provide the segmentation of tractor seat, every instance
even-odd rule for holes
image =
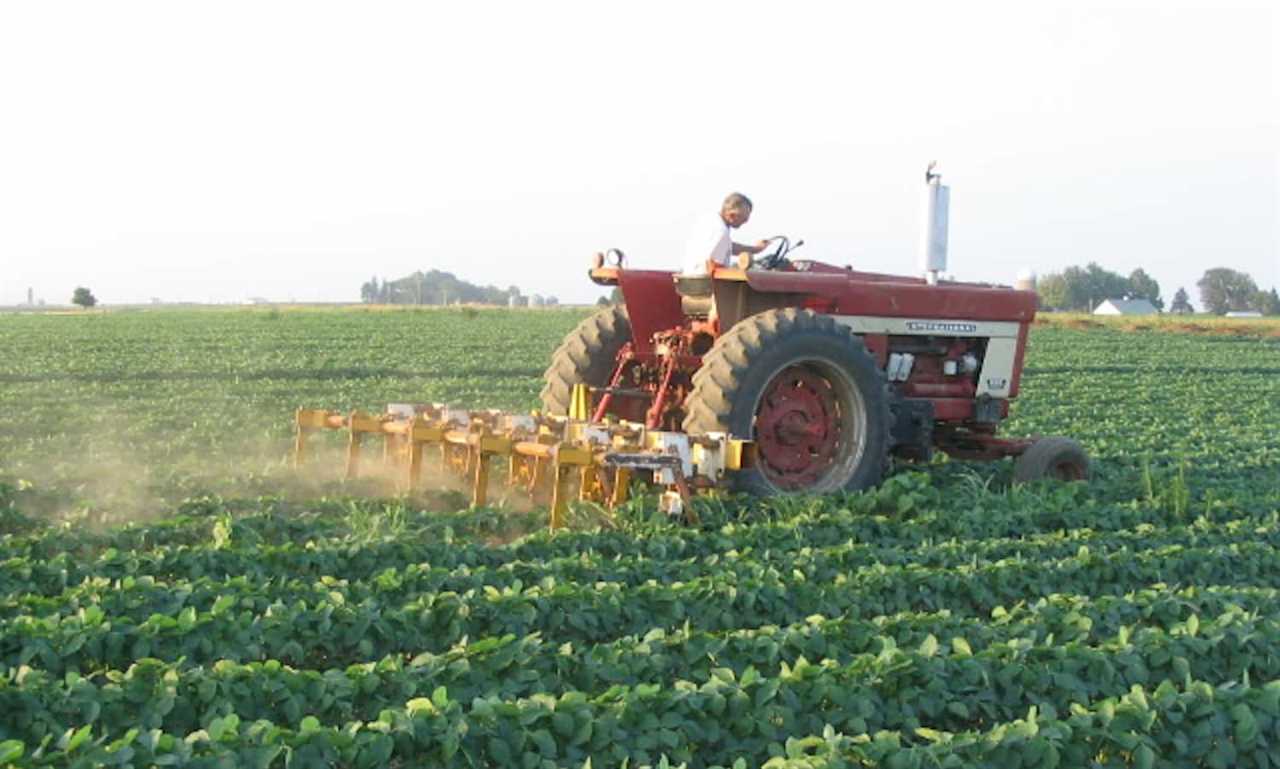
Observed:
[[[676,290],[681,299],[682,312],[687,316],[708,317],[713,305],[712,280],[708,275],[694,275],[674,274],[674,279]]]

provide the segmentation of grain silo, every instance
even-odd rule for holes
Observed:
[[[1014,285],[1014,289],[1035,292],[1036,290],[1037,277],[1035,272],[1029,269],[1024,269],[1018,273]]]

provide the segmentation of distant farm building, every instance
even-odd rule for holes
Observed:
[[[1018,273],[1015,281],[1014,288],[1018,290],[1035,292],[1037,285],[1037,277],[1034,271],[1028,270],[1023,270]]]
[[[1106,299],[1094,309],[1093,314],[1097,315],[1126,316],[1148,315],[1157,314],[1157,309],[1147,299]]]
[[[1230,311],[1225,314],[1225,317],[1230,318],[1259,318],[1263,317],[1262,313],[1255,311]]]

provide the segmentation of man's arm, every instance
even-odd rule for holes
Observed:
[[[765,240],[761,240],[754,245],[748,245],[736,243],[731,243],[731,253],[735,255],[742,253],[748,253],[754,255],[759,253],[767,247],[769,241]]]
[[[730,242],[731,255],[736,255],[745,253],[753,255],[760,253],[768,245],[768,241],[762,240],[752,246]],[[717,267],[731,266],[735,266],[736,260],[727,265],[722,264],[713,258],[708,258],[706,265],[706,270],[708,275],[712,274]]]

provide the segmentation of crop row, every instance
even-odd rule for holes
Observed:
[[[232,594],[204,613],[185,607],[176,617],[156,614],[141,623],[117,622],[94,606],[68,617],[15,617],[0,625],[0,665],[34,664],[52,672],[125,668],[132,660],[147,656],[200,664],[223,658],[241,661],[275,658],[309,667],[334,667],[396,654],[446,650],[464,638],[480,639],[538,632],[565,642],[598,643],[659,628],[671,629],[686,624],[709,632],[799,622],[812,615],[866,617],[947,608],[958,612],[985,614],[998,607],[1057,593],[1120,595],[1156,583],[1280,587],[1280,550],[1269,544],[1253,543],[1209,548],[1172,547],[1157,551],[1096,554],[1085,551],[1069,558],[1046,562],[1017,559],[942,569],[918,567],[870,567],[826,581],[764,569],[742,578],[728,572],[683,583],[645,585],[624,589],[615,584],[559,584],[548,587],[427,594],[394,608],[371,602],[353,605],[338,601],[271,605],[262,611],[241,610]]]
[[[957,734],[918,729],[915,736],[931,741],[929,745],[904,745],[902,734],[843,735],[831,730],[770,747],[773,757],[761,765],[766,769],[848,769],[871,766],[904,769],[935,766],[956,769],[990,769],[994,767],[1041,767],[1129,766],[1143,768],[1155,766],[1196,766],[1271,769],[1280,750],[1280,681],[1255,688],[1214,688],[1205,682],[1188,682],[1182,689],[1166,681],[1152,690],[1136,687],[1121,697],[1108,698],[1089,707],[1072,705],[1069,717],[1060,717],[1050,708],[1030,707],[1026,716],[988,729]]]
[[[117,546],[81,552],[58,542],[58,532],[34,537],[12,537],[0,542],[0,564],[8,564],[0,573],[0,589],[53,595],[90,577],[120,578],[147,575],[159,578],[234,575],[291,576],[342,574],[353,580],[367,579],[389,567],[427,562],[445,569],[495,567],[518,562],[541,563],[591,552],[605,559],[634,555],[664,560],[753,551],[787,551],[830,546],[852,541],[908,551],[948,540],[998,539],[1015,540],[1064,529],[1120,532],[1179,525],[1164,510],[1123,506],[1108,508],[1104,516],[1087,504],[1033,514],[996,510],[959,511],[909,520],[888,520],[851,511],[859,497],[851,494],[844,509],[838,499],[818,506],[818,512],[783,521],[728,525],[717,531],[673,529],[638,538],[631,532],[580,532],[536,537],[503,549],[448,541],[434,530],[398,539],[372,543],[329,538],[311,539],[299,534],[292,525],[279,525],[289,535],[263,539],[262,530],[278,528],[271,515],[233,521],[230,532],[231,547],[213,547],[207,530],[198,546],[165,544],[136,550],[137,532],[112,535]],[[1223,525],[1241,518],[1238,512],[1215,523]]]
[[[1181,687],[1167,680],[1150,689],[1141,686],[1089,703],[1075,703],[1063,713],[1048,700],[1006,719],[984,721],[957,732],[921,725],[913,718],[902,718],[903,728],[869,731],[892,720],[878,691],[852,690],[842,681],[842,669],[805,664],[771,679],[752,674],[736,677],[723,670],[701,685],[690,682],[675,688],[617,687],[594,699],[577,692],[512,701],[480,696],[465,707],[443,688],[379,714],[376,720],[329,727],[310,717],[291,728],[261,720],[250,723],[234,714],[212,719],[206,728],[186,735],[135,727],[121,734],[106,734],[89,725],[27,743],[15,740],[0,741],[0,762],[27,757],[37,765],[110,764],[227,764],[266,767],[281,757],[300,765],[384,766],[395,761],[434,766],[518,766],[528,769],[605,766],[683,763],[691,767],[763,764],[799,766],[1025,766],[1152,765],[1159,755],[1192,765],[1269,768],[1280,740],[1280,682],[1218,686],[1188,679]],[[928,691],[897,695],[949,714],[965,703],[941,684]]]
[[[1135,530],[1096,535],[1087,531],[1052,533],[1029,538],[970,542],[943,542],[908,550],[847,541],[833,546],[714,555],[699,559],[661,560],[640,555],[622,555],[606,558],[597,553],[584,553],[539,563],[515,562],[496,567],[442,567],[427,563],[385,568],[368,580],[340,579],[328,576],[313,580],[239,576],[234,577],[158,580],[146,575],[113,581],[101,576],[67,588],[55,597],[15,591],[0,601],[0,626],[13,617],[70,615],[95,606],[117,622],[141,623],[154,614],[174,616],[187,607],[203,613],[232,595],[240,609],[262,611],[276,603],[339,601],[345,604],[377,603],[391,607],[423,594],[518,590],[529,584],[548,587],[563,583],[594,584],[608,583],[626,587],[687,582],[716,575],[731,575],[737,579],[755,578],[771,570],[820,582],[854,575],[858,570],[881,565],[948,569],[976,562],[997,562],[1011,557],[1052,562],[1078,553],[1082,545],[1099,554],[1126,551],[1137,553],[1177,546],[1211,547],[1249,541],[1280,545],[1280,522],[1263,525],[1246,519],[1207,531],[1195,526],[1181,526],[1162,531]],[[20,580],[26,569],[10,563],[10,576]]]
[[[222,660],[206,668],[149,660],[118,670],[83,678],[73,673],[61,680],[43,671],[25,669],[0,686],[0,707],[20,734],[57,733],[70,726],[94,723],[116,733],[134,724],[183,733],[207,725],[211,718],[235,713],[242,718],[295,724],[306,714],[326,723],[372,719],[379,712],[444,686],[463,703],[484,695],[515,699],[562,691],[603,692],[616,685],[676,685],[681,681],[705,681],[723,669],[741,677],[749,670],[786,670],[820,658],[824,666],[860,669],[865,679],[858,685],[875,689],[891,678],[895,689],[927,689],[933,676],[971,683],[963,708],[952,707],[952,716],[981,711],[984,718],[1004,718],[1006,707],[1018,707],[1025,692],[1009,688],[1010,665],[1047,668],[1035,674],[1040,687],[1053,687],[1061,697],[1080,702],[1124,686],[1190,675],[1211,680],[1247,676],[1257,681],[1280,676],[1280,623],[1229,602],[1244,594],[1214,595],[1199,601],[1146,590],[1131,599],[1058,599],[1008,612],[992,623],[940,614],[901,615],[875,620],[813,620],[793,626],[717,635],[691,630],[660,632],[581,649],[534,636],[484,639],[440,654],[422,654],[410,662],[391,658],[338,670],[296,670],[276,662],[241,664]],[[1188,604],[1202,612],[1164,627],[1116,622],[1117,616],[1134,617]],[[987,666],[977,673],[962,666],[970,656]],[[913,679],[896,679],[905,659]],[[943,669],[931,659],[950,659]]]

